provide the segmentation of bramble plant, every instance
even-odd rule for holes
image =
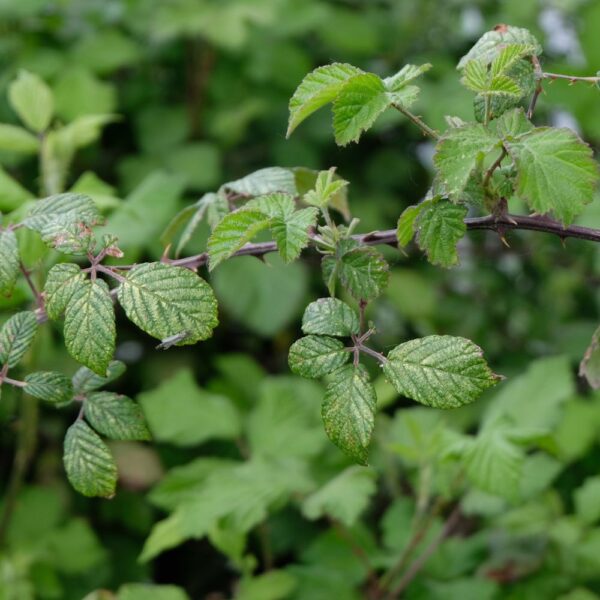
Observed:
[[[9,296],[22,276],[31,290],[32,308],[13,314],[0,329],[0,393],[5,385],[18,388],[25,394],[61,408],[79,407],[64,440],[64,468],[72,487],[85,496],[113,497],[117,482],[117,466],[105,440],[150,440],[140,405],[124,395],[98,390],[123,374],[124,364],[114,359],[117,334],[115,308],[119,306],[134,325],[157,340],[159,350],[208,340],[218,325],[217,301],[211,286],[196,272],[205,265],[210,273],[234,257],[277,252],[286,264],[298,260],[306,249],[319,253],[325,296],[309,303],[304,312],[301,337],[289,347],[289,368],[296,376],[327,381],[320,414],[329,439],[358,465],[368,465],[379,400],[367,366],[374,360],[398,394],[430,408],[451,409],[467,405],[504,379],[490,368],[477,341],[448,335],[429,335],[401,342],[384,353],[372,346],[376,329],[365,313],[386,288],[391,267],[376,245],[408,247],[413,239],[432,265],[449,268],[459,264],[459,243],[469,230],[488,228],[504,239],[509,230],[525,229],[600,242],[600,231],[571,224],[593,198],[600,174],[590,147],[571,129],[534,125],[532,118],[545,81],[559,79],[596,85],[600,79],[543,72],[540,44],[528,30],[502,25],[485,34],[457,64],[463,86],[473,93],[473,121],[447,116],[447,130],[439,133],[410,110],[419,96],[418,80],[426,76],[432,65],[406,65],[396,74],[383,78],[348,64],[335,63],[315,69],[305,77],[290,100],[288,136],[319,108],[332,104],[334,141],[341,147],[358,140],[388,108],[399,112],[435,143],[433,182],[426,197],[400,214],[395,230],[359,232],[360,222],[349,214],[347,195],[349,184],[335,169],[264,168],[206,194],[175,217],[162,236],[164,254],[159,261],[125,265],[119,239],[100,228],[111,202],[98,202],[80,189],[64,189],[71,163],[77,151],[98,139],[103,127],[117,118],[113,115],[86,115],[63,125],[54,117],[52,90],[38,77],[25,71],[11,84],[8,99],[24,126],[0,125],[0,147],[39,156],[41,199],[28,199],[0,222],[0,294]],[[208,535],[245,575],[254,570],[239,539],[264,518],[265,506],[307,491],[305,468],[275,467],[257,458],[245,463],[227,464],[219,473],[206,466],[203,500],[182,504],[167,480],[155,493],[159,505],[174,512],[154,529],[142,556],[147,560],[188,538]],[[509,406],[504,414],[490,415],[478,435],[458,433],[420,411],[414,425],[408,418],[397,426],[416,438],[422,435],[422,458],[410,453],[410,460],[450,464],[446,492],[428,518],[435,519],[465,480],[480,490],[512,499],[518,497],[524,449],[540,439],[541,433],[511,420]],[[334,513],[336,523],[351,525],[375,487],[369,472],[350,466],[321,490],[309,494],[301,509],[308,519]],[[50,320],[61,324],[66,351],[82,366],[72,377],[54,371],[19,371],[40,327]],[[389,569],[379,581],[369,583],[372,598],[399,596],[423,566],[418,563],[397,579],[432,523],[422,524],[399,561],[380,565]],[[598,331],[580,366],[593,388],[598,387]],[[203,221],[212,229],[204,253],[179,257]],[[238,489],[227,492],[232,476],[245,483],[244,498],[267,494],[241,514],[236,512]],[[433,542],[431,553],[453,529],[458,513],[452,513]],[[336,514],[338,499],[357,490],[358,501],[344,513]],[[260,455],[260,436],[253,435],[251,416],[247,442]],[[222,424],[225,438],[234,436],[241,424]],[[511,214],[512,204],[526,205],[532,215]],[[278,413],[273,391],[264,412]],[[298,456],[314,456],[310,450],[298,450]],[[272,241],[252,241],[267,233]],[[35,247],[35,235],[46,245]]]

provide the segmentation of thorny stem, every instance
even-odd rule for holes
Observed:
[[[600,83],[600,76],[577,76],[573,75],[559,74],[547,72],[544,72],[541,74],[543,79],[548,79],[552,80],[559,79],[567,80],[572,83],[581,82],[586,82],[596,84]]]
[[[424,134],[430,137],[435,140],[439,140],[441,136],[439,133],[430,127],[419,117],[415,115],[401,105],[399,104],[392,104],[393,107],[405,116],[414,124],[422,130]]]

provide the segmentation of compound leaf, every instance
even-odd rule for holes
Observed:
[[[309,335],[298,340],[290,347],[288,360],[291,371],[306,378],[319,378],[338,369],[348,361],[350,353],[344,349],[344,345],[341,341],[327,336]]]
[[[473,401],[486,389],[497,384],[501,378],[492,372],[483,358],[481,349],[469,340],[460,337],[432,335],[407,342],[396,347],[388,353],[388,359],[383,366],[384,373],[400,394],[426,405],[437,408],[456,408]]]
[[[116,331],[114,309],[108,286],[103,280],[97,279],[93,281],[89,280],[78,281],[72,294],[67,303],[65,311],[64,334],[66,348],[73,358],[99,375],[105,377],[115,349]]]
[[[252,197],[279,192],[294,195],[298,192],[297,191],[295,176],[292,170],[280,167],[267,167],[251,173],[240,179],[225,184],[221,187],[228,191],[247,197]]]
[[[129,319],[148,334],[161,340],[177,336],[182,336],[174,345],[189,345],[210,337],[214,328],[218,325],[216,298],[210,286],[204,280],[191,270],[161,263],[142,263],[130,270],[118,290],[118,299]]]
[[[91,497],[97,496],[109,498],[114,497],[117,479],[117,468],[109,448],[95,432],[82,420],[77,420],[67,431],[65,438],[63,460],[68,479],[75,490],[86,496]]]
[[[361,366],[346,365],[334,373],[331,382],[327,385],[324,401],[322,407],[322,416],[326,432],[330,439],[345,453],[360,464],[366,465],[368,458],[368,449],[374,427],[377,401],[374,386],[370,383],[368,374],[365,368]]]
[[[96,431],[112,439],[123,440],[149,440],[151,437],[145,422],[142,410],[139,405],[126,396],[110,392],[93,392],[88,395],[84,402],[84,410],[85,418]]]
[[[302,331],[307,334],[325,335],[343,337],[348,337],[352,334],[358,334],[360,327],[358,315],[351,307],[339,299],[331,298],[323,298],[309,304],[305,310],[302,322]]]

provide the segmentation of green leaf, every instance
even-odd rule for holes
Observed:
[[[365,368],[361,366],[348,365],[341,368],[332,375],[332,381],[327,385],[324,401],[322,407],[322,415],[327,435],[339,448],[359,464],[366,465],[368,458],[368,449],[374,427],[376,407],[377,401],[374,388],[370,382],[368,374]]]
[[[5,229],[0,229],[0,295],[9,295],[12,291],[17,280],[20,268],[19,254],[16,236],[13,230]]]
[[[86,393],[94,391],[118,378],[125,372],[126,368],[125,364],[120,361],[116,360],[110,362],[105,376],[101,376],[95,373],[86,367],[82,367],[76,372],[72,378],[72,382],[75,393]]]
[[[309,237],[308,229],[315,225],[318,212],[315,208],[308,208],[296,212],[293,197],[287,194],[278,193],[261,196],[251,201],[246,205],[248,210],[258,210],[269,218],[269,225],[281,256],[287,263],[295,260],[299,255],[302,249],[308,245]]]
[[[392,101],[383,82],[378,76],[371,73],[362,73],[351,78],[339,91],[333,105],[333,124],[336,143],[341,146],[346,145],[351,142],[357,142],[361,134],[372,126],[376,120],[390,105]]]
[[[499,144],[499,140],[482,125],[478,124],[469,124],[462,127],[449,129],[438,142],[434,159],[434,164],[446,193],[454,201],[460,200],[463,193],[471,176],[482,161],[485,155],[490,152]]]
[[[100,433],[112,439],[123,440],[151,440],[150,432],[146,426],[143,414],[139,405],[126,396],[110,392],[93,392],[88,395],[84,402],[84,414],[86,419],[93,428]]]
[[[323,298],[309,304],[304,313],[302,323],[302,331],[306,334],[329,335],[329,336],[348,337],[352,334],[358,334],[360,329],[359,319],[355,310],[341,300],[333,298]]]
[[[227,183],[222,186],[227,191],[247,197],[252,197],[275,193],[283,193],[294,195],[297,193],[295,178],[293,170],[280,167],[267,167],[254,172],[240,179]]]
[[[271,570],[261,575],[248,578],[243,578],[240,583],[235,599],[238,600],[284,600],[291,597],[292,593],[296,587],[296,580],[294,576],[286,571]]]
[[[260,210],[243,209],[228,213],[214,229],[208,241],[207,248],[209,255],[209,270],[213,270],[223,261],[230,257],[252,239],[256,234],[269,226],[269,218]]]
[[[514,44],[518,44],[533,47],[532,54],[538,55],[542,53],[542,48],[538,41],[527,29],[503,25],[499,25],[493,30],[485,33],[459,62],[457,68],[462,69],[471,61],[475,59],[480,60],[487,65],[491,63],[502,51],[507,46]]]
[[[473,444],[467,448],[463,459],[467,477],[472,485],[483,491],[512,500],[518,497],[520,481],[525,457],[523,450],[508,440],[503,431],[498,428],[490,428],[480,433]]]
[[[526,116],[523,109],[519,108],[505,112],[494,122],[498,136],[507,140],[511,140],[520,136],[520,135],[528,133],[534,129],[533,125]]]
[[[579,366],[579,376],[585,378],[592,389],[600,389],[600,327],[595,330],[590,343]]]
[[[54,104],[52,92],[42,79],[36,75],[22,70],[15,81],[10,84],[8,94],[10,104],[20,118],[29,128],[38,133],[42,132],[49,126],[54,110]]]
[[[551,212],[565,225],[569,224],[593,198],[594,189],[598,181],[598,166],[594,160],[591,148],[586,144],[571,130],[542,127],[521,136],[515,141],[506,143],[506,147],[515,162],[517,170],[517,195],[525,201],[534,210],[543,214]]]
[[[335,175],[335,168],[332,168],[327,171],[320,171],[317,176],[315,181],[314,188],[305,193],[303,197],[303,201],[308,204],[321,208],[325,207],[343,192],[349,182]]]
[[[431,200],[426,200],[418,204],[409,206],[402,212],[399,218],[397,226],[397,238],[399,246],[403,248],[407,246],[413,238],[416,231],[416,221],[423,210]]]
[[[73,294],[81,285],[86,278],[79,265],[72,263],[61,263],[52,267],[48,274],[44,288],[45,302],[45,307],[48,317],[53,320],[57,320],[64,312]]]
[[[133,584],[127,584],[120,587],[116,600],[189,600],[189,597],[182,588],[172,585],[157,585],[138,583]]]
[[[466,226],[464,222],[467,212],[467,208],[447,201],[434,201],[426,204],[421,210],[417,218],[417,242],[420,248],[426,252],[429,260],[432,264],[444,267],[450,267],[458,264],[459,260],[457,249],[457,244],[466,232]]]
[[[456,408],[473,401],[486,389],[497,384],[501,378],[492,372],[483,358],[481,349],[469,340],[460,337],[432,335],[404,343],[391,350],[388,356],[388,360],[383,366],[384,373],[399,393],[420,403],[437,408]]]
[[[391,92],[396,92],[400,91],[411,82],[432,68],[430,62],[422,65],[417,65],[407,64],[403,66],[401,70],[394,75],[383,80],[387,89]]]
[[[582,522],[588,525],[595,524],[600,518],[600,477],[597,476],[587,477],[582,486],[578,487],[574,492],[575,512]]]
[[[318,378],[334,371],[345,364],[349,360],[350,353],[344,349],[344,344],[338,340],[330,337],[309,335],[298,340],[290,347],[288,360],[291,371],[306,378]]]
[[[287,133],[287,138],[301,122],[321,107],[335,99],[343,86],[351,78],[363,72],[359,69],[349,64],[339,63],[334,63],[316,69],[307,75],[305,77],[293,95],[289,104],[290,118]]]
[[[15,314],[6,321],[0,330],[0,364],[5,365],[11,368],[17,365],[29,348],[37,331],[37,320],[34,312],[28,311],[24,311]]]
[[[129,319],[148,334],[161,340],[182,334],[187,334],[175,345],[189,345],[211,337],[213,330],[218,324],[216,299],[211,288],[204,280],[191,270],[160,263],[142,263],[130,270],[118,289],[118,299]]]
[[[319,407],[323,394],[323,387],[314,382],[289,376],[278,376],[265,378],[258,389],[258,400],[253,400],[251,414],[247,417],[245,429],[250,455],[254,458],[260,457],[273,459],[281,462],[293,459],[302,459],[301,463],[319,454],[326,442],[319,416],[315,408]]]
[[[39,232],[47,243],[52,243],[55,238],[61,235],[66,226],[82,224],[91,227],[101,222],[101,216],[94,202],[89,196],[83,194],[66,193],[54,195],[42,200],[35,202],[27,218],[23,221],[23,225],[31,229]]]
[[[117,469],[110,450],[97,434],[82,420],[77,420],[67,431],[64,444],[63,460],[68,479],[75,490],[86,496],[97,496],[109,498],[114,497],[117,479]]]
[[[73,396],[73,387],[71,381],[61,373],[41,371],[28,374],[24,380],[26,384],[24,390],[27,394],[50,403],[61,404],[69,402]]]
[[[338,261],[338,275],[342,283],[353,297],[358,300],[362,299],[368,301],[373,300],[381,294],[387,285],[389,277],[389,265],[378,251],[370,247],[358,247],[344,253]]]
[[[34,154],[38,152],[39,148],[39,142],[38,138],[30,133],[26,130],[20,127],[12,125],[0,123],[0,150],[10,152],[25,154]]]
[[[177,545],[187,538],[201,538],[207,535],[219,520],[227,519],[228,525],[241,532],[246,532],[267,518],[269,509],[273,506],[282,506],[292,493],[306,493],[311,484],[302,471],[293,467],[294,463],[286,462],[282,465],[272,461],[253,459],[229,468],[222,467],[207,477],[201,488],[188,500],[183,502],[169,518],[157,524],[147,540],[141,558],[144,562],[166,549]]]
[[[375,472],[370,469],[353,466],[344,470],[328,482],[320,489],[306,498],[302,505],[302,512],[307,519],[314,520],[327,515],[349,527],[353,526],[367,507],[370,499],[377,490]]]
[[[223,396],[211,393],[199,388],[190,370],[181,370],[154,389],[139,395],[138,400],[143,410],[150,430],[154,439],[159,442],[166,442],[181,446],[190,446],[202,443],[210,439],[233,439],[239,434],[241,425],[239,415],[229,399]]]
[[[64,334],[66,348],[73,358],[99,375],[105,376],[115,350],[116,331],[114,309],[108,286],[102,279],[79,281],[67,303],[65,311]]]

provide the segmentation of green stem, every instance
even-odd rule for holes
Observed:
[[[419,117],[410,112],[410,111],[399,104],[393,104],[392,106],[401,113],[405,116],[414,124],[422,130],[424,134],[430,137],[435,140],[439,140],[441,136],[438,132],[431,128]]]

